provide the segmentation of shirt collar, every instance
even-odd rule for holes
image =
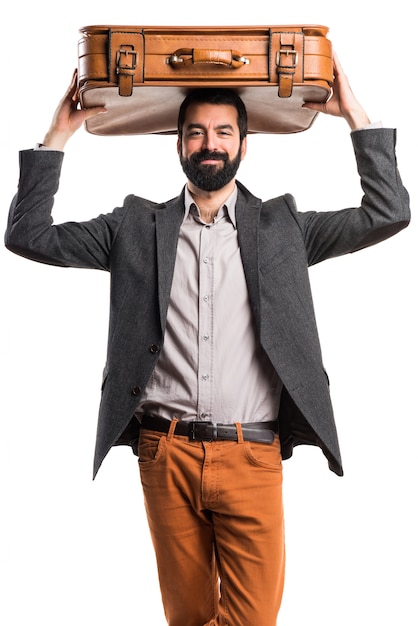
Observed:
[[[219,209],[225,207],[227,213],[235,229],[236,227],[236,204],[238,192],[237,186],[235,184],[234,190]],[[186,184],[185,189],[185,208],[184,221],[187,219],[190,213],[190,209],[192,205],[197,206]]]

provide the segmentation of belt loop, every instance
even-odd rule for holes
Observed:
[[[167,441],[170,442],[172,441],[178,421],[179,421],[178,418],[174,417],[171,421],[169,429],[167,435]]]
[[[237,434],[237,440],[240,444],[244,443],[244,439],[242,429],[242,424],[238,422],[235,423]]]

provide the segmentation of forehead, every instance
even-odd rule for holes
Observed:
[[[185,115],[184,125],[188,127],[195,124],[206,127],[228,124],[234,127],[238,127],[238,113],[236,109],[233,105],[225,104],[199,103],[191,103],[187,109]]]

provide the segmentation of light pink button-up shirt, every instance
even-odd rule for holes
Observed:
[[[173,281],[168,310],[164,344],[159,359],[136,412],[139,420],[142,412],[171,419],[175,416],[182,420],[201,420],[223,423],[266,421],[277,418],[282,384],[260,344],[256,335],[241,258],[236,227],[235,209],[237,189],[232,193],[210,225],[201,220],[199,210],[186,187],[184,220],[180,230]]]

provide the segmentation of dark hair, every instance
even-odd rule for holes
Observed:
[[[237,111],[240,140],[242,141],[247,134],[247,113],[244,103],[236,91],[225,88],[197,88],[188,93],[180,106],[178,117],[178,135],[182,139],[182,132],[187,109],[190,105],[195,103],[206,104],[206,103],[220,105],[224,104],[234,106]]]

